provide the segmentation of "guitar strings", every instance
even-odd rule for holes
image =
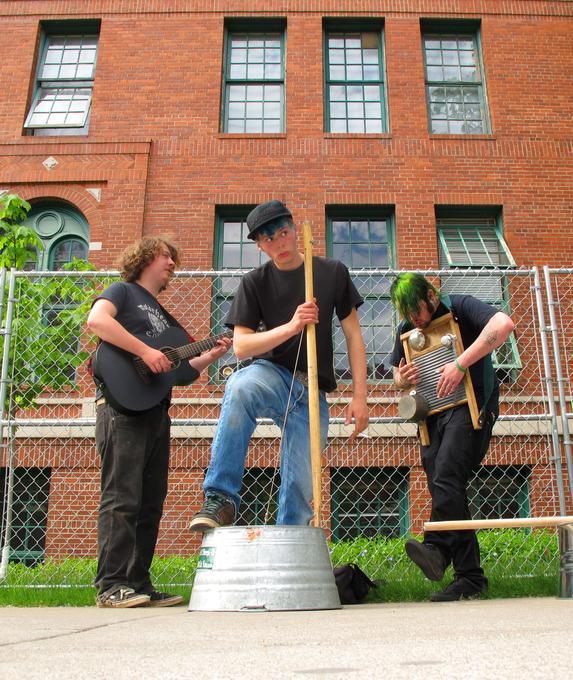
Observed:
[[[227,333],[223,333],[215,338],[212,338],[194,343],[199,351],[199,353],[214,346],[219,339],[225,337],[229,337]],[[180,348],[170,348],[165,351],[161,350],[163,353],[173,364],[175,359],[179,359],[179,352]],[[143,365],[149,372],[149,369],[140,357],[134,358],[134,362],[139,365],[143,364]]]

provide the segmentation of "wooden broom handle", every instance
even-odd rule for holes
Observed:
[[[307,324],[306,329],[307,361],[308,379],[309,411],[310,449],[311,462],[314,513],[313,522],[315,527],[321,527],[322,487],[320,418],[316,339],[316,329],[314,324]],[[312,242],[311,224],[305,220],[302,225],[304,241],[305,300],[306,302],[314,300],[313,285]]]

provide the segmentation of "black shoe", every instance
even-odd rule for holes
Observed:
[[[179,595],[174,595],[152,589],[143,592],[150,597],[149,606],[154,607],[167,607],[177,605],[183,603],[183,597]]]
[[[230,500],[223,496],[216,494],[207,496],[200,511],[193,517],[189,526],[189,531],[194,531],[203,532],[211,529],[233,524],[235,512],[234,505]]]
[[[443,591],[431,594],[429,599],[433,602],[445,602],[463,600],[471,600],[477,598],[487,590],[487,584],[477,585],[462,576],[451,582]]]
[[[125,608],[146,605],[150,603],[150,597],[148,594],[138,593],[133,589],[127,586],[118,584],[112,587],[97,596],[96,601],[97,607],[104,608]]]
[[[422,571],[427,578],[434,581],[440,581],[443,577],[447,564],[439,549],[429,544],[425,544],[413,539],[408,539],[405,544],[405,550],[408,556]]]

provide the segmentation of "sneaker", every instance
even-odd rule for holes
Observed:
[[[405,550],[408,556],[422,571],[427,578],[434,581],[439,581],[443,578],[445,570],[447,566],[446,561],[439,549],[429,544],[422,543],[413,539],[408,539],[405,544]]]
[[[177,605],[183,603],[183,597],[179,595],[174,595],[152,589],[145,591],[145,594],[149,596],[149,606],[154,607],[167,607]]]
[[[459,577],[452,582],[442,591],[431,594],[429,599],[433,602],[445,602],[463,600],[469,600],[476,599],[487,590],[487,583],[480,586],[463,577]]]
[[[96,597],[96,603],[97,607],[114,608],[125,608],[146,605],[150,603],[150,596],[146,594],[138,593],[135,590],[124,585],[115,585],[110,588]]]
[[[202,532],[223,526],[231,525],[234,520],[235,511],[233,503],[225,497],[217,494],[207,496],[200,511],[192,518],[189,528],[190,531],[195,531]]]

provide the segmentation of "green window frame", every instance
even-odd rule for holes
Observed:
[[[51,468],[15,468],[12,497],[12,518],[9,562],[22,562],[28,566],[32,566],[43,561],[45,553],[45,544],[47,528],[48,506],[50,487]],[[0,505],[2,513],[2,536],[4,536],[8,468],[0,468]]]
[[[383,24],[379,22],[362,22],[325,20],[324,27],[325,125],[325,131],[332,133],[351,133],[358,134],[387,132],[388,128],[385,84],[384,41]]]
[[[42,26],[42,32],[33,99],[23,127],[34,135],[87,135],[89,128],[89,121],[98,52],[100,21],[86,21],[84,22],[45,22]]]
[[[41,239],[43,248],[31,255],[25,267],[28,271],[60,271],[75,258],[87,260],[89,249],[89,224],[83,215],[73,207],[59,203],[42,201],[33,205],[25,221],[25,225],[33,229]],[[71,307],[70,302],[60,297],[45,301],[42,311],[42,324],[47,327],[61,324],[60,314]],[[77,355],[80,348],[80,338],[75,335],[69,335],[60,348],[61,354]],[[63,370],[67,379],[73,385],[77,379],[77,369],[70,364]]]
[[[352,275],[353,280],[364,301],[358,311],[362,326],[367,355],[368,381],[391,380],[392,370],[387,359],[392,350],[392,340],[395,321],[389,295],[390,277],[386,275],[369,273],[368,269],[385,270],[394,266],[394,214],[392,208],[377,206],[327,206],[327,251],[328,255],[343,262],[351,270],[365,270],[361,273]],[[334,363],[336,377],[341,380],[350,380],[351,377],[344,335],[339,320],[334,318]]]
[[[217,209],[215,229],[215,243],[214,264],[216,271],[229,270],[247,272],[259,266],[269,259],[257,246],[255,242],[248,238],[248,228],[246,222],[246,216],[256,206],[235,206],[229,207],[221,206]],[[227,276],[223,274],[215,279],[213,283],[212,314],[214,332],[225,331],[224,322],[241,279],[239,275]],[[227,353],[213,365],[212,376],[218,376],[219,380],[224,380],[240,365],[231,353]]]
[[[441,284],[443,292],[470,294],[510,314],[511,310],[509,288],[507,280],[503,275],[497,274],[485,277],[471,272],[486,269],[509,269],[517,266],[504,238],[501,222],[501,215],[498,209],[485,209],[481,212],[470,209],[454,210],[443,208],[437,210],[437,226],[439,250],[439,264],[441,269],[452,269],[452,275],[442,278]],[[514,332],[506,342],[492,353],[493,364],[502,377],[522,368]]]
[[[470,482],[468,488],[468,499],[471,516],[477,519],[515,518],[530,517],[531,508],[529,489],[531,474],[531,467],[527,465],[497,465],[493,466],[480,466]]]
[[[72,261],[74,257],[81,259],[87,259],[89,247],[89,225],[83,214],[72,206],[50,201],[43,201],[34,204],[23,224],[33,229],[37,233],[41,240],[43,248],[31,256],[26,266],[26,270],[49,271],[58,271],[67,263]]]
[[[480,28],[478,22],[436,22],[423,20],[421,24],[426,93],[429,128],[431,134],[460,134],[464,135],[487,134],[491,132],[489,119],[483,63],[481,56]]]
[[[352,540],[361,537],[373,538],[378,536],[395,537],[405,536],[408,532],[410,523],[409,494],[409,468],[405,467],[332,467],[330,477],[331,511],[331,537],[333,542]]]
[[[285,133],[285,23],[280,21],[276,22],[254,22],[249,23],[241,22],[227,22],[225,34],[225,50],[223,76],[223,105],[221,126],[223,133],[266,134]]]

